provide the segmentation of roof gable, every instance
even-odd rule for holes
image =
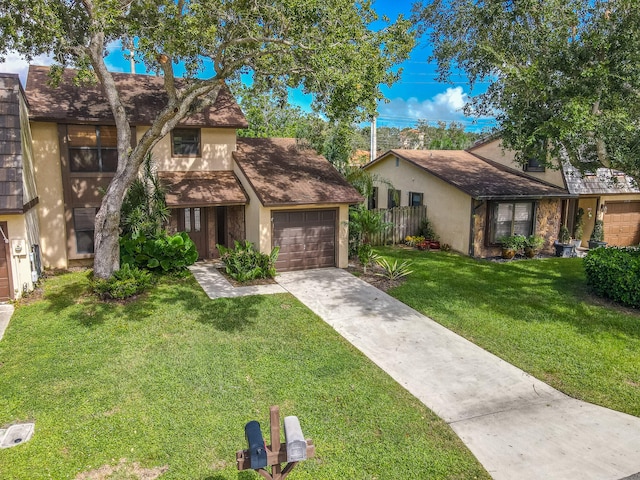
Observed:
[[[369,168],[392,155],[404,160],[437,177],[476,199],[562,197],[570,196],[566,190],[518,172],[491,161],[484,159],[464,150],[391,150],[364,167]]]
[[[65,69],[61,83],[58,87],[48,86],[50,67],[30,65],[28,74],[26,92],[30,108],[30,119],[63,123],[114,123],[113,115],[100,84],[77,86],[72,82],[77,71],[70,69]],[[167,96],[164,90],[162,77],[136,74],[112,73],[126,110],[131,125],[151,125],[156,116],[167,103]],[[220,92],[214,104],[203,111],[187,118],[180,124],[189,126],[243,128],[248,126],[246,119],[229,90],[225,87]],[[176,79],[176,85],[184,84],[185,80]]]
[[[328,160],[312,151],[300,149],[295,139],[271,138],[242,138],[237,141],[237,151],[233,154],[236,162],[264,206],[327,204],[353,204],[362,202],[363,198],[339,173]]]

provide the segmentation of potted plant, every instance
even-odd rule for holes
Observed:
[[[603,220],[599,219],[595,221],[594,228],[589,241],[589,249],[599,248],[608,245],[604,240],[604,225]]]
[[[499,241],[502,248],[502,257],[506,259],[512,259],[516,255],[517,251],[521,249],[524,245],[525,237],[521,235],[503,236]]]
[[[533,258],[538,252],[543,245],[544,241],[543,237],[535,235],[530,235],[532,236],[526,237],[524,245],[524,250],[525,256],[529,258]]]
[[[576,219],[574,229],[574,239],[572,243],[576,248],[580,248],[584,230],[584,221],[583,217],[585,212],[583,208],[579,208],[576,215]]]
[[[563,225],[560,228],[558,239],[554,244],[556,257],[572,257],[575,247],[570,243],[571,239],[569,231],[567,227]]]

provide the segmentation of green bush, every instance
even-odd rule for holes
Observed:
[[[359,245],[357,254],[360,262],[363,267],[364,273],[367,273],[368,266],[372,264],[379,256],[373,251],[372,245],[366,244]]]
[[[279,247],[274,247],[270,255],[264,254],[256,250],[250,241],[246,240],[243,243],[235,240],[235,247],[231,249],[218,244],[217,247],[221,255],[221,259],[225,264],[225,269],[226,273],[238,282],[245,282],[262,278],[273,278],[276,274],[275,264],[279,251]]]
[[[391,280],[397,280],[414,272],[410,269],[412,262],[408,261],[404,261],[399,265],[397,258],[392,264],[386,259],[381,257],[375,260],[382,269],[383,269],[384,273],[377,274]]]
[[[134,267],[132,267],[128,264],[124,264],[121,269],[117,271],[107,280],[101,279],[95,280],[93,284],[93,291],[102,299],[125,299],[141,293],[153,284],[153,278],[150,272]]]
[[[596,294],[613,300],[628,306],[640,308],[640,249],[632,247],[610,247],[590,250],[584,260],[584,266],[588,283]]]
[[[168,272],[181,270],[193,264],[199,256],[194,243],[184,231],[171,236],[163,232],[155,238],[150,238],[142,235],[135,238],[130,234],[123,236],[120,240],[120,252],[121,264],[127,264],[131,266],[156,271]]]

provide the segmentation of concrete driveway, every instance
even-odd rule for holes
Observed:
[[[599,480],[640,479],[640,418],[572,399],[448,330],[376,288],[340,269],[321,269],[278,274],[278,284],[291,293],[449,424],[492,476],[496,480],[544,479],[549,480]]]

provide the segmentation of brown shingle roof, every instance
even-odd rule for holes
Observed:
[[[391,154],[403,159],[430,173],[444,181],[452,185],[476,199],[561,197],[568,197],[573,196],[564,189],[536,179],[470,153],[462,150],[405,150],[399,149],[389,151],[368,165],[372,165]]]
[[[232,171],[186,172],[159,172],[159,179],[167,189],[166,202],[168,206],[191,207],[218,205],[238,205],[248,203],[248,198],[238,179]]]
[[[338,172],[325,158],[309,150],[303,150],[297,146],[295,139],[263,139],[245,138],[238,140],[234,158],[264,206],[273,206],[319,204],[355,204],[364,200],[360,195]]]
[[[76,87],[73,82],[76,71],[69,69],[64,70],[63,79],[58,87],[48,86],[49,67],[31,65],[28,72],[26,92],[30,108],[30,118],[42,121],[52,121],[60,123],[115,123],[108,103],[99,84]],[[157,114],[166,105],[167,97],[164,92],[162,77],[136,74],[112,73],[132,125],[150,125]],[[223,87],[214,104],[203,111],[186,119],[182,124],[195,126],[214,127],[246,128],[248,124],[242,112],[228,89]],[[176,79],[176,84],[180,85],[182,79]]]

